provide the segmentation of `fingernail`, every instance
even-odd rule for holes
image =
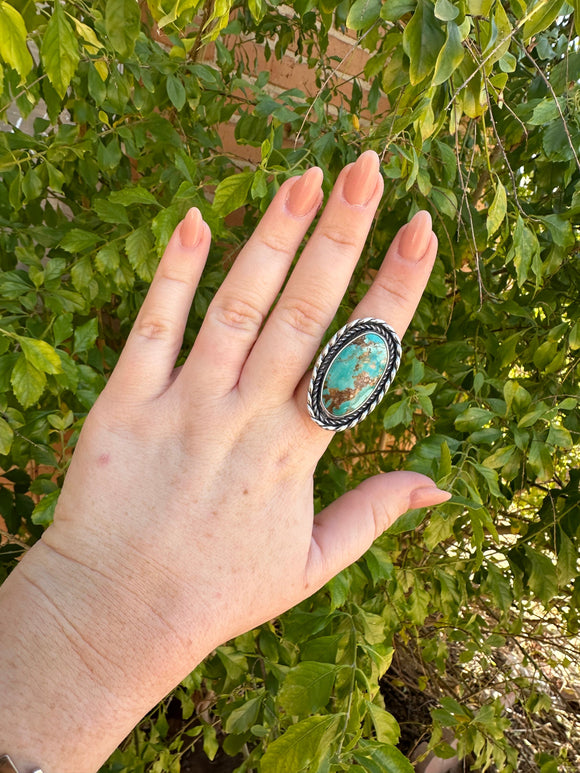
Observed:
[[[368,150],[363,153],[349,171],[343,189],[343,194],[346,200],[349,204],[363,206],[367,204],[371,198],[376,188],[380,163],[378,155],[373,150]]]
[[[181,224],[179,234],[181,245],[186,248],[191,249],[197,245],[201,238],[203,230],[202,226],[203,222],[202,216],[198,208],[192,207],[187,213]]]
[[[423,507],[433,506],[447,501],[453,496],[450,492],[439,489],[435,485],[431,486],[421,487],[412,491],[410,497],[409,509],[415,509]]]
[[[322,170],[317,167],[312,167],[305,172],[291,188],[286,200],[286,206],[291,214],[298,217],[302,217],[310,212],[320,197],[320,193],[323,176]]]
[[[420,260],[424,255],[426,251],[431,237],[432,229],[432,220],[430,214],[423,210],[416,213],[409,223],[404,227],[401,236],[399,246],[399,253],[404,259],[411,260]]]

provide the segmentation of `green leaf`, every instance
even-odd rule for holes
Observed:
[[[551,479],[553,475],[553,462],[550,450],[546,444],[537,440],[533,440],[530,446],[528,457],[528,462],[529,466],[534,473],[537,480],[542,481],[547,481]]]
[[[461,35],[458,25],[451,21],[447,25],[447,36],[445,44],[439,53],[435,66],[435,70],[432,85],[435,86],[440,85],[450,78],[452,74],[462,62],[464,55],[464,51],[461,40]]]
[[[495,196],[488,210],[487,221],[486,221],[488,237],[491,237],[498,229],[505,218],[507,211],[507,197],[506,190],[503,184],[498,180],[496,185]]]
[[[16,362],[10,379],[16,398],[24,408],[28,408],[34,404],[37,403],[46,385],[46,378],[45,373],[32,365],[27,359],[24,354],[21,354]]]
[[[43,496],[34,509],[31,518],[34,524],[46,527],[52,523],[56,507],[60,493],[60,488]]]
[[[307,768],[334,739],[339,726],[342,720],[342,714],[309,717],[289,727],[283,735],[270,744],[260,762],[260,773],[299,773]]]
[[[398,744],[401,731],[398,723],[394,716],[379,706],[369,701],[364,701],[368,710],[375,729],[377,739],[381,742],[394,745]]]
[[[460,13],[459,9],[448,0],[436,0],[434,11],[436,18],[446,22],[455,20]]]
[[[371,773],[376,773],[377,771],[381,773],[415,773],[415,768],[396,746],[388,744],[368,742],[361,742],[362,750],[354,752],[354,759],[367,770]]]
[[[96,317],[79,326],[74,330],[74,345],[73,349],[75,353],[80,353],[88,351],[93,348],[94,345],[98,336],[98,321]]]
[[[395,22],[403,16],[415,10],[416,6],[416,0],[386,0],[381,8],[380,16],[385,20]]]
[[[492,419],[495,415],[491,410],[475,407],[470,407],[457,416],[454,423],[457,430],[464,432],[469,432],[480,429]]]
[[[560,587],[565,586],[577,576],[577,572],[578,552],[574,544],[564,531],[560,525],[558,528],[558,539],[557,562],[556,568],[558,580]]]
[[[148,226],[144,225],[139,228],[127,237],[125,244],[126,253],[131,265],[139,277],[148,282],[152,280],[158,261],[153,248],[151,232]]]
[[[262,19],[267,11],[267,5],[266,0],[249,0],[248,5],[250,11],[255,22],[259,23]]]
[[[216,215],[223,217],[242,206],[246,203],[247,197],[250,190],[254,175],[253,172],[243,172],[228,177],[220,182],[216,189],[212,207]]]
[[[525,225],[521,215],[518,215],[513,235],[513,248],[510,253],[516,266],[518,286],[521,287],[526,280],[534,258],[539,252],[539,244],[536,235]]]
[[[23,352],[28,362],[38,370],[50,374],[56,374],[62,372],[61,360],[53,347],[45,341],[19,336],[18,339]]]
[[[109,243],[98,251],[95,257],[95,265],[98,271],[103,274],[114,275],[119,266],[120,260],[119,250],[115,243]]]
[[[186,101],[186,92],[182,81],[171,73],[167,78],[166,85],[167,94],[174,107],[178,110],[182,110]]]
[[[326,706],[329,700],[336,673],[336,666],[332,664],[309,661],[304,661],[289,671],[278,694],[278,701],[286,713],[294,716],[311,714]]]
[[[45,70],[52,85],[59,96],[63,98],[76,71],[80,58],[78,47],[78,39],[66,17],[59,0],[55,0],[53,13],[48,23],[41,45],[41,55]]]
[[[256,723],[263,700],[262,696],[257,696],[246,701],[231,712],[227,718],[225,725],[225,729],[227,733],[241,734],[246,732]]]
[[[140,29],[140,8],[136,0],[107,0],[105,10],[105,24],[108,37],[115,50],[123,57],[128,57],[132,54]]]
[[[74,227],[72,230],[68,231],[59,244],[61,248],[71,253],[81,252],[82,251],[94,247],[100,240],[100,236],[92,232],[82,230]]]
[[[502,467],[507,464],[515,450],[515,445],[509,445],[497,449],[483,461],[483,466],[492,469],[496,469]]]
[[[561,13],[562,6],[566,4],[561,0],[538,0],[535,8],[529,19],[525,23],[523,29],[523,41],[527,44],[531,38],[549,27]]]
[[[93,208],[99,218],[104,222],[118,224],[130,225],[130,222],[124,207],[102,198],[95,198],[92,203]]]
[[[354,30],[361,30],[366,28],[378,19],[381,11],[381,0],[355,0],[349,11],[346,22],[347,27]]]
[[[483,587],[484,592],[490,594],[494,602],[502,611],[507,612],[511,606],[513,600],[513,596],[510,584],[504,575],[498,570],[496,566],[492,564],[488,564],[487,569],[487,576],[484,582]]]
[[[557,446],[558,448],[569,449],[573,448],[574,444],[572,437],[568,429],[551,425],[546,442],[549,445]]]
[[[0,4],[0,55],[6,63],[17,71],[24,79],[33,67],[33,60],[26,44],[27,33],[25,24],[21,15],[12,5],[2,0]]]
[[[546,603],[550,602],[556,594],[558,589],[558,582],[556,568],[549,558],[528,545],[523,545],[528,566],[528,585],[537,598]]]
[[[0,455],[7,455],[10,451],[14,436],[13,430],[5,419],[0,417]]]
[[[580,323],[576,322],[574,326],[570,330],[568,343],[569,343],[570,348],[575,350],[580,348]]]
[[[128,206],[135,205],[159,205],[157,198],[148,190],[140,186],[126,187],[121,190],[111,192],[108,198],[110,202],[116,205]]]
[[[413,16],[405,28],[403,35],[403,49],[410,61],[409,77],[412,85],[419,83],[432,72],[437,60],[439,53],[445,42],[445,37],[439,23],[434,14],[434,7],[429,0],[419,0]]]

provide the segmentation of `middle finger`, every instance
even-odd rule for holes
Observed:
[[[283,403],[293,395],[296,386],[317,350],[324,332],[332,320],[348,286],[353,271],[358,261],[383,191],[383,183],[379,170],[379,159],[375,151],[365,151],[355,163],[345,167],[339,175],[328,203],[312,236],[306,245],[275,308],[267,321],[244,366],[239,381],[240,390],[252,395],[258,388],[262,395]]]

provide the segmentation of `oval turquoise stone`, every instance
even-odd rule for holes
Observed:
[[[360,336],[345,346],[334,358],[327,372],[322,385],[322,401],[327,412],[333,416],[345,416],[357,410],[367,401],[376,388],[388,365],[388,349],[385,340],[377,333],[367,333]]]

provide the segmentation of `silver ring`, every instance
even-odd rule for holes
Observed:
[[[383,399],[399,367],[402,351],[400,340],[392,327],[382,320],[371,317],[352,321],[339,330],[329,341],[321,352],[315,364],[308,392],[307,405],[310,416],[319,426],[332,431],[347,430],[363,420]]]

